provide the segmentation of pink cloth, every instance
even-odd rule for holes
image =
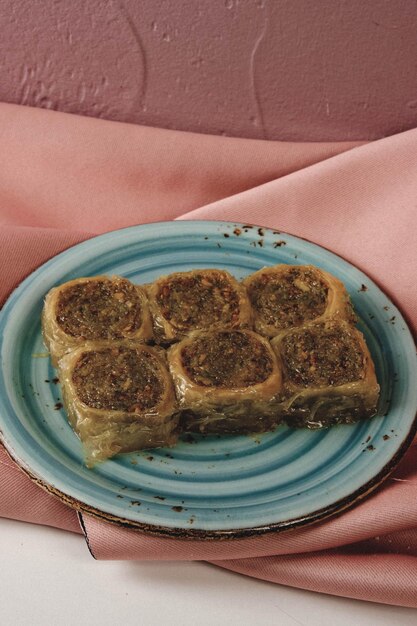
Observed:
[[[0,105],[0,262],[2,270],[1,301],[35,267],[66,247],[101,232],[133,224],[165,219],[219,219],[254,222],[306,237],[334,250],[366,271],[399,303],[413,328],[417,330],[417,290],[413,281],[416,268],[417,131],[411,131],[370,144],[296,144],[215,137],[140,127],[9,105]],[[339,517],[301,530],[225,542],[154,538],[82,515],[80,521],[92,554],[99,559],[201,559],[240,573],[283,584],[350,597],[417,607],[417,446],[413,446],[394,475],[372,497]],[[76,513],[30,481],[0,448],[0,515],[81,532]]]

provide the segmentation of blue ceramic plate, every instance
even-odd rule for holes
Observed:
[[[369,494],[393,469],[407,449],[416,430],[417,391],[414,341],[400,312],[367,276],[333,253],[299,238],[267,229],[219,222],[188,222],[182,221],[139,226],[105,234],[69,249],[40,267],[15,290],[0,313],[0,428],[5,446],[20,466],[42,486],[76,508],[115,522],[161,534],[209,538],[244,536],[303,525],[337,513]],[[81,444],[69,426],[60,404],[61,392],[41,339],[40,318],[44,295],[53,287],[76,277],[103,274],[122,275],[137,283],[147,283],[168,272],[212,267],[225,268],[239,279],[263,266],[280,263],[317,265],[341,278],[350,293],[375,362],[382,391],[378,417],[355,425],[341,425],[320,431],[294,430],[281,426],[275,432],[254,436],[185,436],[176,447],[121,455],[88,471],[83,464]]]

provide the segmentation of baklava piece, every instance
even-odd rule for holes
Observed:
[[[179,343],[172,346],[168,352],[169,367],[173,378],[179,406],[182,411],[181,423],[182,429],[211,433],[237,433],[262,432],[273,429],[279,424],[275,400],[281,389],[281,375],[276,359],[269,343],[266,339],[249,330],[221,330],[219,331],[196,331]]]
[[[155,339],[160,343],[167,344],[181,339],[194,330],[214,330],[220,328],[228,328],[232,329],[247,327],[251,324],[251,309],[245,288],[226,271],[213,269],[174,273],[160,278],[148,287],[149,302],[153,319]]]
[[[152,324],[145,289],[135,286],[129,280],[119,277],[110,277],[100,276],[72,280],[53,289],[46,295],[42,318],[42,325],[44,341],[51,354],[51,358],[54,366],[64,354],[88,341],[131,339],[146,341],[152,337]]]
[[[272,346],[282,367],[283,379],[282,401],[280,407],[289,425],[315,428],[326,427],[338,423],[352,423],[376,414],[379,394],[379,387],[376,379],[374,365],[362,333],[344,320],[328,319],[323,321],[308,324],[303,327],[285,332],[272,340]]]
[[[247,277],[243,282],[247,290],[254,314],[254,327],[257,332],[268,337],[274,337],[283,330],[294,327],[298,327],[310,321],[324,319],[328,317],[338,317],[354,322],[355,318],[349,296],[342,282],[323,270],[310,265],[302,266],[278,265],[272,267],[264,268]]]
[[[117,342],[89,342],[64,356],[59,362],[59,370],[63,393],[63,400],[71,425],[78,434],[84,446],[86,465],[90,467],[118,453],[172,445],[177,441],[176,428],[178,420],[174,390],[163,351],[139,342],[125,340]]]

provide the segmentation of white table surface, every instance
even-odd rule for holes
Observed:
[[[345,599],[267,583],[232,573],[204,563],[95,561],[90,555],[81,536],[54,529],[8,520],[0,519],[0,625],[5,626],[66,626],[71,624],[94,626],[132,625],[147,626],[177,625],[182,626],[245,625],[314,626],[417,626],[417,610]]]

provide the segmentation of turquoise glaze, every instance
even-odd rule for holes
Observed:
[[[180,221],[139,226],[105,234],[76,246],[53,258],[28,277],[12,294],[0,314],[1,358],[0,385],[0,429],[6,447],[19,464],[48,487],[79,508],[92,509],[99,515],[141,526],[160,533],[193,533],[201,536],[242,535],[302,524],[331,514],[352,503],[382,480],[404,453],[416,429],[415,415],[417,408],[416,357],[413,339],[402,316],[392,303],[366,275],[331,252],[299,238],[273,231],[220,222]],[[54,286],[77,277],[102,274],[122,275],[137,283],[148,283],[164,273],[210,267],[225,268],[239,279],[263,266],[279,263],[313,264],[333,273],[345,283],[350,293],[375,362],[382,390],[379,417],[354,425],[343,425],[320,431],[294,430],[282,426],[272,433],[250,436],[186,436],[174,449],[164,449],[121,455],[90,470],[83,465],[81,444],[67,423],[64,411],[59,408],[60,386],[51,382],[55,375],[42,343],[40,317],[44,295]],[[241,235],[233,233],[238,226]]]

